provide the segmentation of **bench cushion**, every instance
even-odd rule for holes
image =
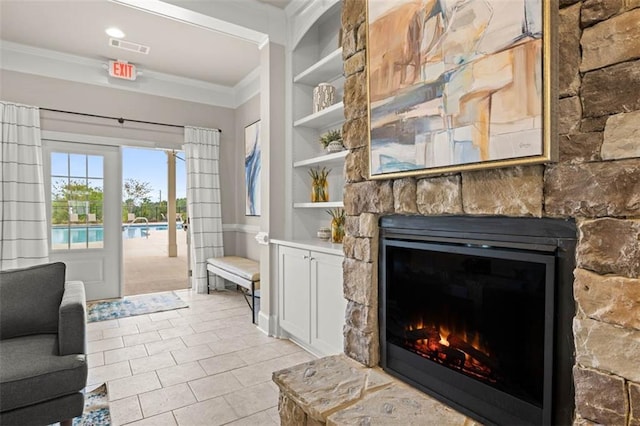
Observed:
[[[260,269],[259,262],[245,258],[236,256],[223,256],[225,257],[208,258],[207,263],[214,266],[239,276],[250,281],[260,281]]]

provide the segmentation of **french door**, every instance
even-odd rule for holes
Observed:
[[[56,141],[44,139],[43,144],[44,166],[49,235],[49,256],[51,261],[62,261],[67,265],[66,280],[83,280],[88,301],[121,297],[121,260],[122,242],[121,219],[122,210],[121,195],[121,156],[120,147]]]

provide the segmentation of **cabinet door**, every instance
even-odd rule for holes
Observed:
[[[281,327],[295,337],[305,342],[309,342],[310,326],[310,312],[309,251],[289,247],[279,246],[279,319]]]
[[[343,352],[343,327],[345,322],[346,300],[343,296],[343,278],[342,265],[343,257],[315,252],[311,252],[311,345],[324,355],[334,354]]]

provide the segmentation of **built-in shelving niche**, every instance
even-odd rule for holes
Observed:
[[[292,51],[292,139],[292,180],[291,184],[292,204],[292,240],[314,241],[318,227],[329,226],[330,217],[325,211],[329,209],[343,207],[344,163],[348,151],[327,153],[319,142],[320,136],[331,129],[341,129],[344,121],[344,106],[342,101],[344,85],[342,51],[338,38],[341,24],[340,3],[339,0],[315,22],[309,28]],[[331,170],[328,180],[329,184],[329,203],[310,203],[311,191],[311,179],[308,172],[311,167],[325,167]],[[336,89],[336,99],[334,104],[320,112],[313,113],[313,89],[320,83],[331,83]]]

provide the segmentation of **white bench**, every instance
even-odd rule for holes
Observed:
[[[221,277],[251,292],[251,303],[247,298],[247,292],[242,292],[252,312],[252,322],[256,324],[255,299],[261,297],[257,293],[259,288],[260,276],[260,271],[259,262],[245,258],[236,256],[225,256],[223,257],[209,258],[206,260],[207,264],[207,293],[209,293],[209,271],[213,274]]]

